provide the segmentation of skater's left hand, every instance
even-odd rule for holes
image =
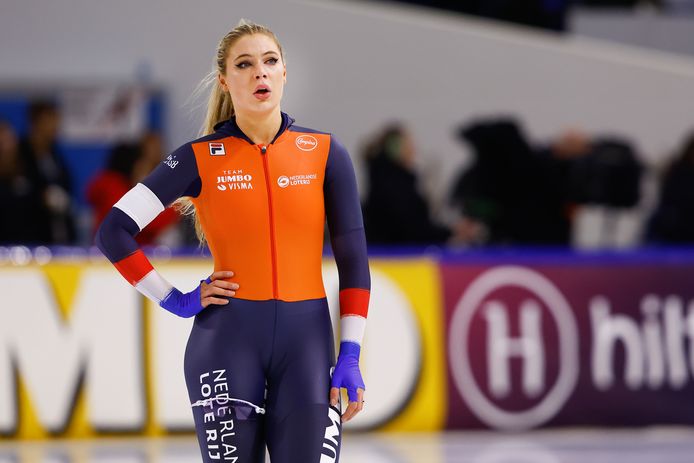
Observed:
[[[348,407],[342,415],[342,422],[347,422],[363,410],[364,402],[363,398],[365,387],[359,367],[360,345],[350,342],[342,342],[340,346],[340,353],[333,373],[330,394],[330,401],[332,406],[336,406],[339,402],[340,388],[346,388],[349,400]]]

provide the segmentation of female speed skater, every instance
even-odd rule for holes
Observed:
[[[349,420],[362,410],[365,386],[358,366],[370,295],[370,279],[363,223],[354,173],[349,154],[332,134],[298,126],[280,107],[287,74],[283,50],[275,34],[263,26],[243,21],[223,37],[218,46],[203,137],[182,145],[114,205],[97,232],[97,245],[119,271],[137,290],[177,316],[196,317],[185,352],[184,371],[203,461],[264,462],[266,447],[272,463],[338,463],[341,443],[341,423]],[[214,262],[214,273],[188,294],[180,292],[154,269],[133,238],[167,206],[177,201],[185,203],[195,216],[197,235],[208,243]],[[321,272],[324,224],[326,217],[340,282],[340,349],[335,364],[332,328]],[[341,416],[339,388],[346,388],[350,403]]]

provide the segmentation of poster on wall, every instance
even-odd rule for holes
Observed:
[[[62,138],[69,142],[77,143],[110,142],[136,139],[144,132],[148,125],[147,114],[147,103],[150,96],[146,88],[138,85],[92,85],[65,88],[58,92],[58,101],[61,108],[62,120]]]

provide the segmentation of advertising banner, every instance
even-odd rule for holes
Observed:
[[[361,366],[367,388],[365,410],[345,427],[350,430],[434,431],[446,428],[517,430],[562,426],[633,426],[657,424],[694,425],[694,260],[589,261],[579,258],[458,261],[448,255],[437,259],[423,257],[375,258],[371,260],[372,292]],[[136,434],[154,436],[193,431],[192,416],[183,374],[183,357],[192,320],[177,317],[141,297],[104,259],[84,260],[77,262],[19,265],[0,269],[0,437],[12,438],[91,437],[102,435]],[[182,291],[188,291],[212,270],[209,261],[198,259],[154,261],[163,276]],[[323,274],[335,335],[339,340],[338,274],[334,264],[326,258]]]
[[[179,318],[153,304],[138,293],[103,258],[91,263],[86,260],[80,262],[0,267],[0,409],[0,436],[12,438],[89,437],[100,435],[131,434],[156,435],[193,430],[192,414],[183,375],[183,358],[192,320]],[[447,414],[444,331],[438,263],[424,258],[373,261],[371,306],[361,361],[362,370],[367,386],[365,411],[347,425],[347,429],[436,430],[442,428]],[[203,260],[182,259],[163,262],[155,260],[154,265],[167,280],[183,291],[189,291],[211,271],[211,262]],[[324,279],[336,339],[339,339],[339,280],[335,265],[327,259],[324,268]]]
[[[567,259],[563,262],[519,264],[477,264],[446,262],[441,265],[446,316],[449,404],[447,428],[486,428],[517,430],[556,425],[627,426],[658,424],[694,424],[694,263],[607,262],[590,263]]]

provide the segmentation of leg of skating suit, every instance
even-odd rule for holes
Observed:
[[[232,298],[228,304],[223,306],[211,306],[197,315],[186,349],[184,370],[191,404],[219,396],[244,400],[262,407],[264,403],[265,387],[265,367],[269,362],[272,344],[270,335],[274,328],[275,301],[246,301]],[[236,462],[263,463],[265,459],[265,415],[256,413],[236,402],[226,402],[222,399],[205,406],[194,406],[193,411],[196,430],[204,463],[231,461]]]
[[[332,327],[326,299],[318,299],[298,302],[277,302],[277,328],[268,380],[266,439],[272,463],[338,463],[341,440],[340,410],[329,406],[330,370],[334,363],[334,349]]]

